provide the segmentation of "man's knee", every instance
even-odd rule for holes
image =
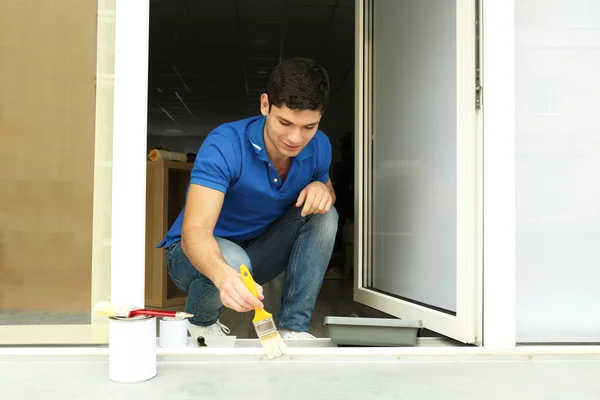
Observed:
[[[252,269],[251,262],[247,253],[247,252],[238,245],[228,240],[216,237],[216,240],[220,247],[221,253],[223,257],[227,264],[239,272],[241,264],[245,264],[252,273]]]
[[[185,254],[181,246],[181,242],[176,242],[168,248],[165,252],[168,268],[168,274],[175,285],[183,292],[187,292],[192,281],[197,277],[198,273]]]
[[[332,206],[328,212],[324,214],[315,214],[311,215],[310,220],[311,223],[314,223],[319,235],[324,238],[322,239],[335,238],[338,228],[338,220],[339,218],[337,210]]]

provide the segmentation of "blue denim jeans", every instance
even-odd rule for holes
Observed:
[[[304,217],[300,215],[301,207],[292,206],[288,211],[273,223],[266,232],[254,239],[238,242],[216,237],[223,257],[230,266],[239,271],[240,264],[244,264],[250,269],[256,282],[262,284],[268,282],[285,270],[285,280],[278,319],[280,329],[288,329],[301,332],[308,332],[312,314],[332,253],[338,226],[338,214],[333,206],[328,213],[311,215]],[[175,285],[187,294],[186,311],[195,315],[189,323],[202,326],[209,326],[216,322],[223,307],[218,290],[210,280],[199,272],[190,262],[182,250],[180,241],[169,246],[166,251],[169,274]]]

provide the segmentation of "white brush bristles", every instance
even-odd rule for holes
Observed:
[[[282,355],[286,353],[287,347],[285,344],[278,331],[270,334],[260,338],[260,341],[264,351],[268,359],[273,359]]]
[[[130,312],[137,307],[117,305],[113,303],[106,301],[100,301],[92,308],[92,313],[95,315],[111,317],[128,317]]]

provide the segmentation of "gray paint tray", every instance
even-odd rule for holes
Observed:
[[[327,316],[324,320],[324,325],[329,327],[331,342],[337,345],[358,346],[389,346],[398,347],[415,346],[418,332],[423,326],[422,321],[418,320],[404,320],[388,318],[337,317]]]

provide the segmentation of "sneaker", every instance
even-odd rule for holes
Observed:
[[[287,340],[301,340],[316,339],[316,337],[307,332],[302,332],[292,331],[283,329],[279,331],[282,338],[282,339]]]
[[[226,336],[230,333],[230,329],[226,326],[222,324],[217,319],[217,322],[209,326],[200,326],[191,324],[188,320],[188,330],[192,338],[196,338],[200,336],[206,337],[207,336]]]

